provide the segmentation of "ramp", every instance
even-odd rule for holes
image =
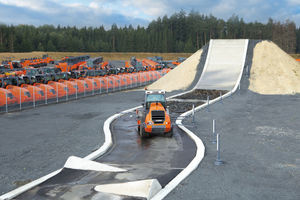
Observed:
[[[200,78],[194,89],[205,89],[228,90],[232,90],[239,81],[243,71],[247,50],[248,44],[248,40],[242,39],[234,40],[230,39],[226,40],[221,39],[219,40],[211,40],[210,43],[207,59],[205,64],[204,69]]]

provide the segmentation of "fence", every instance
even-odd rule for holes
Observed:
[[[70,81],[62,80],[58,82],[51,81],[47,84],[36,84],[35,86],[27,85],[21,87],[11,86],[7,89],[0,88],[0,113],[7,113],[13,111],[25,109],[43,105],[52,104],[95,95],[129,89],[139,87],[150,84],[157,80],[166,74],[166,69],[161,71],[150,71],[138,73],[117,75],[113,76],[84,78],[71,80]]]

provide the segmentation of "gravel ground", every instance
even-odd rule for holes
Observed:
[[[262,95],[251,92],[248,88],[249,84],[247,79],[243,78],[241,86],[241,95],[234,94],[232,99],[229,97],[223,100],[223,106],[218,103],[210,105],[210,111],[208,114],[204,108],[195,115],[197,130],[191,129],[197,136],[201,138],[206,148],[205,156],[197,169],[189,176],[174,190],[165,198],[166,200],[187,199],[295,199],[300,199],[300,148],[299,143],[300,135],[299,131],[300,127],[299,103],[300,95]],[[216,144],[210,143],[213,137],[212,130],[213,119],[216,119],[216,132],[220,134],[221,158],[225,163],[220,166],[213,165],[217,155]],[[187,120],[184,124],[190,124]]]

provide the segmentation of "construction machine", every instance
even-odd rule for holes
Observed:
[[[164,90],[154,91],[150,91],[146,90],[145,93],[145,102],[141,105],[143,105],[143,109],[141,110],[136,109],[138,121],[137,119],[138,129],[139,133],[142,138],[148,137],[151,135],[159,134],[163,134],[167,137],[171,137],[173,134],[173,124],[172,124],[170,115],[168,107],[166,107],[166,98],[165,94],[166,94]]]
[[[173,62],[172,63],[172,64],[177,66],[178,65],[185,61],[187,59],[183,57],[178,57],[178,60]]]

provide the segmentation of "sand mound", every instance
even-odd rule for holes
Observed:
[[[267,41],[263,41],[256,45],[253,51],[253,60],[251,69],[250,74],[250,84],[249,89],[254,92],[261,94],[289,94],[300,93],[300,64],[294,59],[282,50],[275,44],[272,42]]]
[[[158,90],[162,89],[168,92],[179,90],[185,90],[191,85],[195,78],[197,71],[197,66],[200,61],[201,55],[203,51],[204,50],[200,49],[186,60],[171,71],[163,77],[147,87],[150,90]]]

